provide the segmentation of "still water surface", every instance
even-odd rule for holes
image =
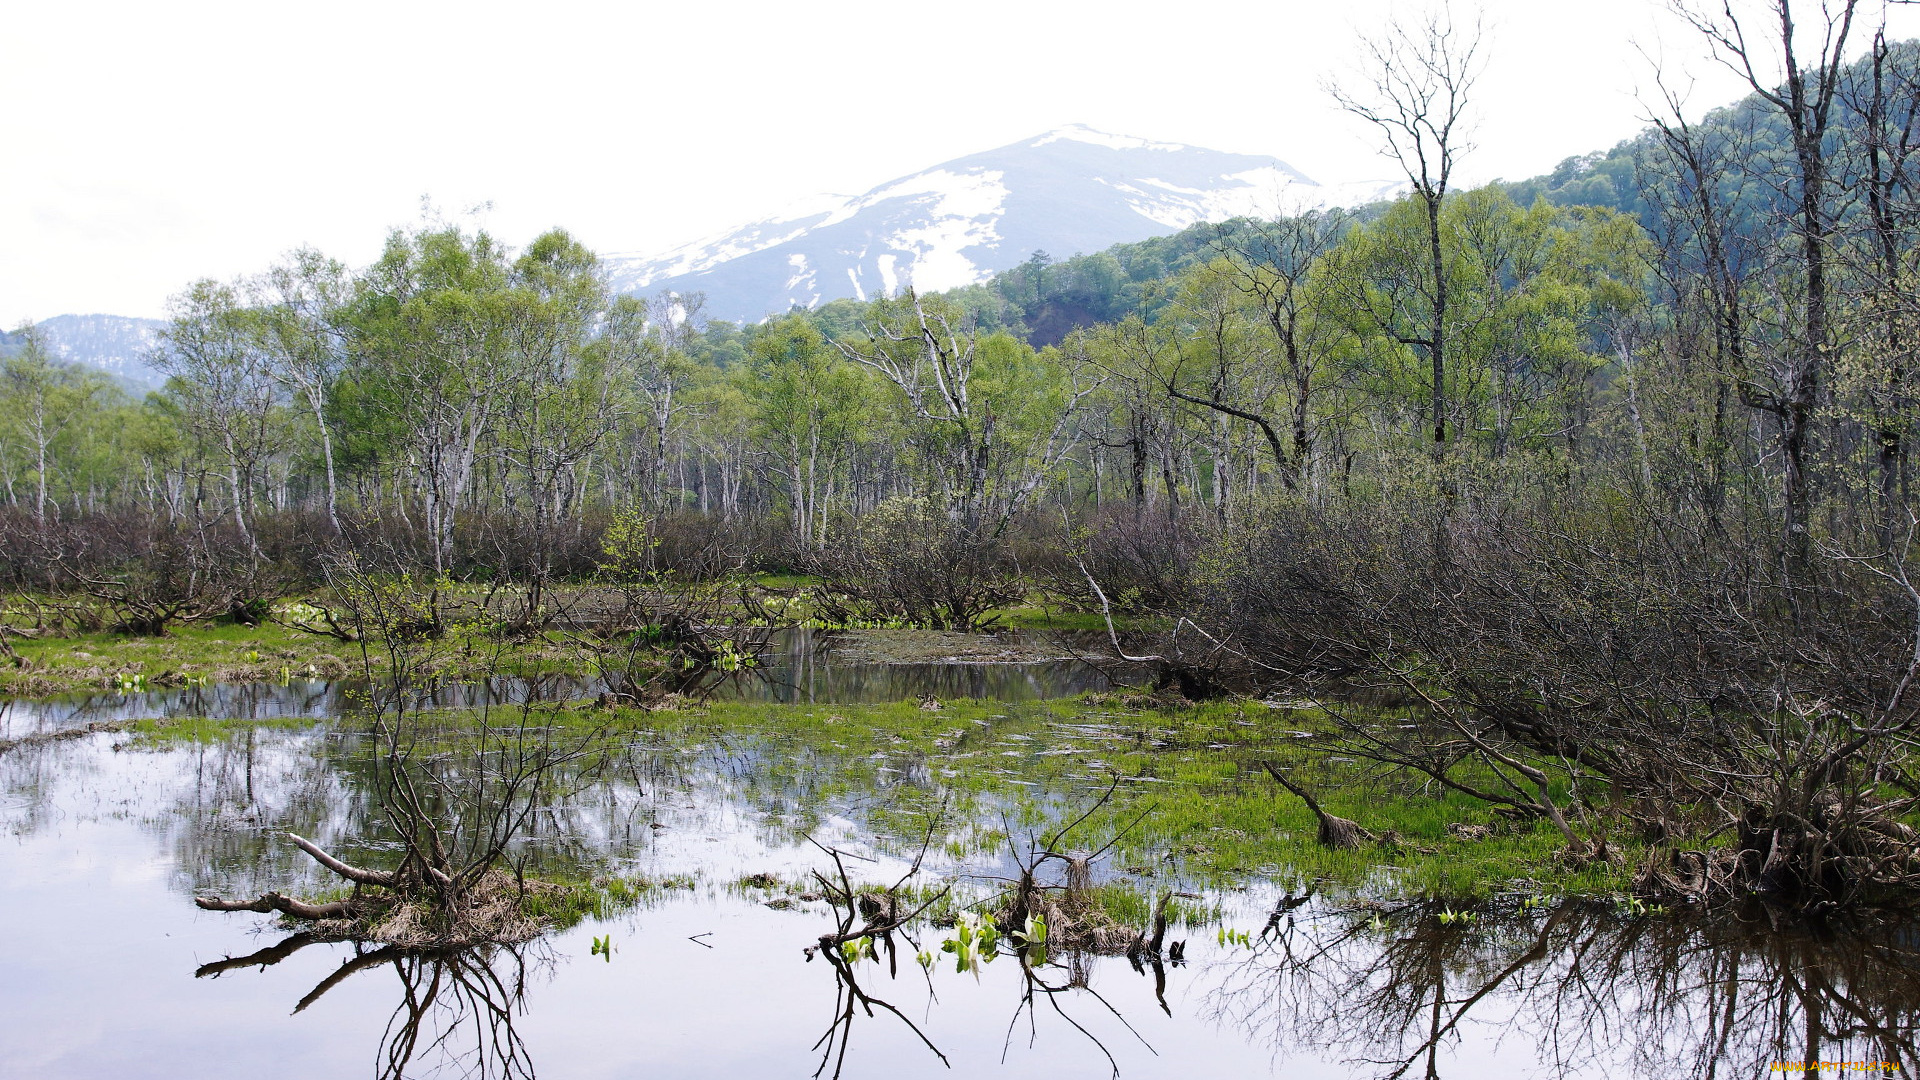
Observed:
[[[693,886],[653,890],[639,907],[515,948],[403,957],[345,944],[300,944],[264,916],[199,912],[193,894],[245,895],[324,884],[282,834],[294,830],[367,861],[378,860],[380,826],[361,790],[352,725],[317,721],[308,727],[238,728],[205,742],[169,743],[109,732],[0,754],[0,1075],[28,1077],[491,1076],[594,1077],[1379,1077],[1760,1077],[1779,1059],[1844,1060],[1899,1060],[1910,1071],[1920,1002],[1920,939],[1898,930],[1866,937],[1774,931],[1765,924],[1637,916],[1601,903],[1495,907],[1473,923],[1441,920],[1438,909],[1355,909],[1351,898],[1318,898],[1287,911],[1281,886],[1258,879],[1201,894],[1250,945],[1221,945],[1216,924],[1174,930],[1188,945],[1185,965],[1135,968],[1123,957],[1061,956],[1035,971],[1006,956],[977,974],[880,961],[855,965],[862,993],[899,1009],[852,1007],[833,967],[801,950],[833,923],[822,902],[766,907],[772,893],[735,884],[750,873],[797,881],[824,863],[807,836],[871,857],[870,877],[890,878],[904,855],[888,807],[938,780],[906,760],[875,767],[885,747],[798,745],[775,726],[690,742],[636,735],[624,766],[546,811],[532,840],[543,862]],[[1099,731],[1065,723],[1055,732],[985,733],[1011,792],[1060,781],[1036,765],[1058,745],[1084,752]],[[1007,867],[960,843],[937,870],[980,880]],[[322,716],[335,707],[325,686],[271,699],[284,714]],[[255,691],[213,687],[201,700],[242,706]],[[1171,873],[1154,888],[1200,889]],[[596,937],[611,940],[611,958],[593,954]]]
[[[840,636],[831,632],[801,630],[777,632],[755,668],[724,679],[710,689],[714,699],[799,703],[807,702],[856,703],[913,700],[924,696],[1017,702],[1065,697],[1111,687],[1111,677],[1093,665],[1065,658],[1029,663],[891,663],[850,661],[841,657]],[[138,693],[97,693],[38,700],[0,699],[0,740],[91,723],[155,717],[206,717],[222,719],[332,718],[352,710],[365,685],[360,680],[320,681],[296,679],[281,683],[222,684]],[[595,697],[605,686],[594,679],[549,675],[532,682],[512,677],[443,686],[426,697],[421,704],[443,708],[471,708],[525,699],[565,700]],[[1088,646],[1086,635],[1025,636],[1009,631],[996,637],[1015,647],[1070,654]]]

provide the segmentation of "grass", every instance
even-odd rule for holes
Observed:
[[[290,678],[339,678],[358,666],[358,650],[352,646],[268,623],[258,626],[200,623],[181,625],[164,637],[145,637],[106,632],[64,637],[10,639],[14,649],[27,663],[25,667],[0,665],[0,696],[40,696],[107,689],[159,689],[202,682],[281,681]]]
[[[602,920],[651,906],[677,891],[697,888],[697,879],[681,875],[663,878],[604,876],[585,881],[543,880],[552,888],[529,892],[521,904],[523,913],[549,927],[560,930],[568,929],[589,918]]]
[[[212,683],[283,682],[293,679],[335,679],[360,675],[369,659],[377,671],[387,663],[376,643],[364,659],[359,645],[295,630],[271,621],[253,627],[222,621],[175,624],[162,636],[141,636],[109,631],[58,636],[8,637],[25,665],[0,664],[0,696],[39,697],[91,692],[138,692]],[[510,642],[492,635],[496,620],[477,609],[468,612],[456,604],[449,611],[449,634],[432,648],[440,675],[450,680],[488,675],[587,674],[588,658],[552,635]],[[881,662],[910,662],[970,651],[992,652],[1002,648],[984,638],[891,626],[859,632],[850,647],[869,650]],[[1006,611],[1002,625],[1010,629],[1105,631],[1098,614],[1062,611],[1038,597]],[[813,588],[818,583],[799,575],[760,575],[755,582],[764,588]],[[775,606],[804,623],[814,605],[805,598]],[[448,589],[447,600],[456,600],[460,590]],[[1122,630],[1135,624],[1121,619]]]
[[[1092,803],[1119,777],[1115,798],[1082,826],[1066,845],[1094,849],[1124,830],[1105,866],[1112,878],[1146,894],[1185,886],[1232,888],[1268,879],[1303,888],[1309,881],[1359,896],[1474,899],[1509,889],[1598,896],[1622,892],[1644,852],[1631,838],[1612,837],[1624,861],[1577,870],[1559,860],[1563,839],[1543,822],[1507,823],[1463,796],[1327,755],[1306,738],[1326,727],[1316,711],[1231,702],[1166,711],[1129,698],[1020,703],[954,701],[931,711],[914,702],[862,705],[776,705],[735,701],[667,713],[542,706],[536,722],[572,733],[597,733],[611,746],[667,747],[663,755],[722,751],[751,770],[728,794],[779,818],[796,839],[856,805],[866,824],[904,855],[923,833],[925,817],[945,798],[950,820],[936,850],[962,864],[1003,854],[1009,831],[1019,844],[1045,834]],[[98,634],[62,639],[15,639],[34,671],[0,670],[0,695],[98,688],[107,673],[206,678],[214,681],[277,680],[307,668],[336,672],[358,659],[358,647],[268,626],[188,625],[160,639]],[[1289,770],[1329,809],[1393,840],[1352,851],[1330,851],[1317,844],[1314,816],[1264,774],[1266,761]],[[177,719],[137,725],[135,739],[151,749],[220,739],[245,722]],[[431,714],[437,737],[456,744],[475,717],[455,712]],[[1469,839],[1448,830],[1453,824],[1487,825],[1488,835]],[[263,723],[301,729],[315,722],[289,719]],[[545,661],[525,651],[507,654],[526,665]],[[511,710],[494,710],[494,722],[512,722]]]
[[[882,846],[909,857],[924,834],[928,815],[945,801],[947,819],[936,850],[955,862],[976,863],[1005,853],[1009,831],[1022,849],[1090,806],[1120,777],[1112,802],[1093,815],[1063,846],[1093,849],[1120,834],[1106,867],[1112,879],[1147,894],[1189,887],[1234,888],[1269,879],[1302,889],[1310,882],[1360,897],[1471,900],[1514,889],[1563,895],[1608,895],[1624,891],[1644,851],[1631,838],[1613,837],[1626,856],[1619,862],[1576,869],[1559,859],[1564,841],[1546,822],[1507,823],[1473,800],[1329,757],[1298,736],[1321,722],[1310,710],[1273,709],[1241,703],[1162,711],[1079,700],[1020,704],[961,701],[930,711],[915,703],[828,706],[727,703],[676,712],[558,710],[549,721],[561,727],[605,729],[606,738],[646,744],[682,761],[691,749],[709,750],[746,769],[729,794],[780,820],[795,841],[855,805]],[[1318,845],[1312,813],[1265,775],[1263,761],[1289,768],[1330,810],[1394,839],[1352,851],[1332,851]],[[1487,826],[1487,835],[1469,839],[1449,830],[1455,824]]]

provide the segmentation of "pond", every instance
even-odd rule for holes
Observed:
[[[1114,678],[1095,665],[1072,657],[1097,654],[1098,641],[1085,634],[1051,634],[941,635],[973,639],[974,652],[1042,658],[1020,662],[925,659],[914,662],[875,658],[864,636],[813,630],[776,631],[755,667],[722,680],[711,691],[720,700],[848,703],[963,698],[1017,702],[1064,697],[1111,688]],[[0,740],[89,724],[152,717],[204,717],[220,719],[330,718],[351,711],[364,688],[363,681],[290,679],[284,682],[218,684],[134,693],[98,693],[37,700],[0,698]],[[595,679],[547,675],[538,679],[504,678],[442,686],[426,696],[422,704],[442,708],[468,708],[535,697],[546,700],[591,699],[605,687]]]
[[[633,899],[523,946],[417,954],[304,940],[263,915],[200,912],[191,897],[322,889],[322,874],[284,838],[292,831],[376,865],[391,845],[365,785],[366,740],[320,687],[304,698],[214,687],[200,701],[313,719],[97,733],[0,753],[0,907],[10,927],[0,940],[0,1074],[42,1077],[404,1076],[681,1077],[1388,1077],[1761,1077],[1776,1060],[1894,1061],[1911,1070],[1920,1004],[1920,938],[1900,927],[1863,935],[1776,930],[1763,921],[1662,916],[1599,902],[1510,896],[1463,914],[1441,905],[1396,904],[1369,887],[1318,891],[1286,866],[1221,867],[1186,849],[1119,843],[1093,865],[1101,884],[1177,898],[1183,963],[1061,952],[1039,961],[1013,953],[962,972],[938,945],[952,930],[917,926],[896,952],[840,966],[803,950],[835,924],[811,888],[833,847],[867,880],[893,880],[930,835],[927,876],[983,896],[1012,872],[1020,842],[1098,803],[1120,754],[1160,751],[1198,770],[1228,747],[1164,746],[1148,723],[1117,711],[1033,705],[888,715],[752,706],[662,718],[623,733],[619,759],[542,807],[525,845],[533,870],[639,883]],[[1150,809],[1181,772],[1129,777]],[[886,724],[922,714],[934,741],[889,738]]]

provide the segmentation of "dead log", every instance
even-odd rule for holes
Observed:
[[[352,917],[351,901],[338,901],[319,905],[309,904],[276,892],[266,892],[254,901],[229,901],[216,897],[196,897],[194,903],[203,910],[228,912],[247,911],[262,913],[279,912],[294,918],[310,921],[347,918]]]
[[[1278,783],[1303,801],[1318,820],[1318,840],[1322,845],[1334,850],[1351,850],[1376,841],[1379,837],[1355,822],[1327,813],[1311,794],[1290,782],[1272,762],[1263,762],[1263,766]]]
[[[0,739],[0,754],[22,747],[76,739],[103,732],[121,732],[131,727],[137,722],[132,720],[92,722],[83,726],[25,735],[15,739]]]
[[[266,892],[253,901],[229,901],[216,897],[195,897],[195,904],[204,910],[229,912],[246,911],[265,913],[277,911],[293,918],[312,921],[353,917],[353,906],[350,900],[314,905],[274,892]],[[289,833],[288,838],[320,864],[341,877],[358,884],[392,888],[398,884],[394,874],[364,869],[344,863],[303,837]]]

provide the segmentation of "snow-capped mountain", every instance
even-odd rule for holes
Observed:
[[[1132,138],[1073,125],[991,151],[951,161],[854,196],[821,196],[767,219],[650,258],[622,253],[608,257],[613,285],[622,292],[705,292],[709,317],[745,322],[843,297],[866,299],[914,288],[935,291],[977,283],[1042,251],[1063,257],[1178,231],[1197,222],[1370,202],[1396,194],[1405,185],[1389,181],[1324,187],[1277,159]]]
[[[136,393],[158,388],[164,381],[163,377],[146,364],[145,354],[156,343],[158,333],[166,324],[160,320],[100,314],[70,315],[47,318],[36,325],[52,358],[64,362],[92,367],[117,377]],[[24,343],[19,333],[0,334],[0,358],[17,352]]]

